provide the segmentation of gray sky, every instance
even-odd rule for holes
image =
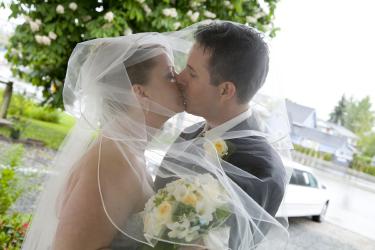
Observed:
[[[278,3],[275,24],[282,29],[271,43],[271,66],[269,78],[265,86],[266,90],[273,92],[280,93],[295,102],[315,108],[320,118],[326,119],[343,94],[359,99],[369,94],[375,111],[375,75],[374,71],[375,61],[375,16],[373,12],[375,8],[375,1],[371,0],[283,0]]]

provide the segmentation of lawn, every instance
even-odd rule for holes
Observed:
[[[71,116],[63,112],[59,113],[59,123],[52,123],[38,120],[30,118],[25,118],[27,122],[27,125],[25,129],[21,134],[21,139],[29,138],[39,140],[44,142],[46,146],[53,149],[57,149],[69,131],[75,123],[75,119]],[[10,133],[10,129],[8,128],[0,127],[0,134],[9,137]]]

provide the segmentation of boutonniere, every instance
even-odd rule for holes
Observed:
[[[214,146],[214,148],[217,154],[220,158],[224,159],[230,155],[233,151],[232,146],[232,144],[220,138],[214,140],[212,140],[205,143],[204,147],[206,152],[210,154],[212,154],[212,146]]]

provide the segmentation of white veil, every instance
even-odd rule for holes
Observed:
[[[231,164],[219,155],[215,143],[204,138],[189,140],[177,138],[183,128],[179,127],[165,131],[147,125],[145,114],[150,112],[167,119],[173,116],[184,123],[191,123],[190,118],[148,99],[142,100],[136,97],[128,71],[131,67],[165,54],[178,70],[184,67],[187,55],[194,41],[193,34],[199,24],[178,32],[161,34],[155,33],[144,33],[115,38],[96,39],[78,44],[70,57],[63,93],[65,109],[77,118],[76,124],[65,140],[53,162],[54,173],[45,184],[22,249],[53,249],[55,239],[59,237],[60,215],[66,213],[64,205],[69,198],[76,176],[83,172],[93,173],[99,203],[97,208],[103,212],[97,217],[93,216],[90,220],[99,222],[101,216],[107,220],[98,229],[108,229],[111,239],[106,246],[115,249],[147,249],[151,247],[166,249],[172,245],[214,249],[264,249],[284,249],[288,238],[287,221],[277,220],[256,201],[237,183],[231,177],[241,178],[245,183],[273,183],[273,178],[262,179]],[[242,139],[251,143],[263,143],[262,137],[279,153],[287,156],[291,147],[288,121],[284,104],[269,97],[258,95],[253,99],[253,114],[260,130],[240,130],[224,133],[221,140]],[[154,181],[158,177],[169,180],[165,187],[155,190]],[[167,206],[168,216],[161,219],[155,215],[162,204]],[[194,195],[191,202],[187,204],[177,199],[178,195],[184,199],[191,191]],[[289,181],[289,174],[274,177],[281,178],[282,190]],[[129,206],[128,200],[137,200],[141,205]],[[268,157],[260,152],[252,152],[260,159]],[[268,196],[262,201],[265,205],[273,196]],[[143,68],[142,74],[147,75],[151,69]],[[166,195],[156,203],[159,194],[172,194]],[[160,166],[160,160],[164,155],[169,152]],[[187,216],[184,209],[188,209],[191,218]],[[270,194],[277,191],[267,190]],[[145,151],[149,156],[146,160]],[[253,141],[254,136],[259,139]],[[180,211],[180,216],[175,215]]]

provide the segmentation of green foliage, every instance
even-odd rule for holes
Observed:
[[[353,159],[350,165],[350,167],[357,170],[362,171],[369,166],[371,162],[371,158],[369,157],[357,154],[356,153],[353,157]]]
[[[62,107],[62,91],[68,59],[75,45],[80,42],[99,37],[110,37],[149,31],[163,32],[170,31],[186,27],[196,22],[209,18],[213,19],[230,20],[251,25],[262,31],[268,33],[271,37],[275,35],[278,29],[273,24],[274,14],[278,0],[251,1],[243,0],[222,1],[186,0],[177,1],[173,0],[155,1],[151,0],[87,1],[77,1],[77,6],[72,6],[72,0],[41,1],[17,0],[10,4],[11,16],[15,18],[25,16],[26,21],[16,27],[15,33],[10,39],[6,55],[7,60],[11,63],[13,74],[37,86],[42,86],[46,104]]]
[[[366,97],[359,101],[352,99],[354,98],[346,99],[344,95],[340,100],[338,104],[330,115],[330,121],[338,124],[343,126],[352,131],[356,134],[361,137],[370,131],[375,125],[375,113],[371,109],[371,104],[370,97]]]
[[[333,159],[333,154],[327,153],[323,153],[323,160],[328,161],[332,161]]]
[[[375,167],[371,166],[368,166],[364,168],[363,169],[362,171],[368,174],[375,176]]]
[[[347,114],[345,118],[345,122],[344,126],[359,136],[363,136],[367,132],[371,131],[374,126],[375,119],[375,115],[371,108],[371,102],[368,96],[359,101],[356,101],[352,99],[348,102],[346,109]]]
[[[31,220],[31,215],[16,213],[10,215],[4,214],[0,214],[0,249],[4,249],[12,250],[21,249],[22,243],[24,239],[27,229]]]
[[[32,118],[38,120],[50,122],[55,123],[59,123],[59,114],[58,110],[46,106],[42,106],[29,98],[24,97],[23,95],[17,94],[13,94],[10,105],[8,111],[8,116],[18,117],[16,118],[25,117]],[[3,90],[0,90],[0,105],[2,102]]]
[[[300,145],[294,144],[294,150],[295,150],[301,153],[314,157],[322,159],[328,161],[332,161],[333,157],[333,154],[327,153],[322,152],[314,150],[313,149],[304,147]]]
[[[344,94],[340,100],[337,106],[335,107],[333,112],[331,114],[330,112],[330,117],[329,121],[335,123],[339,125],[344,125],[346,113],[347,101]]]
[[[8,149],[1,157],[0,172],[0,215],[5,213],[11,206],[19,197],[22,193],[23,189],[21,185],[19,176],[17,175],[16,168],[21,162],[22,156],[23,158],[24,150],[23,145],[17,144]]]
[[[367,134],[363,135],[358,143],[358,145],[361,150],[365,156],[370,157],[374,157],[375,155],[375,133],[374,132]]]

